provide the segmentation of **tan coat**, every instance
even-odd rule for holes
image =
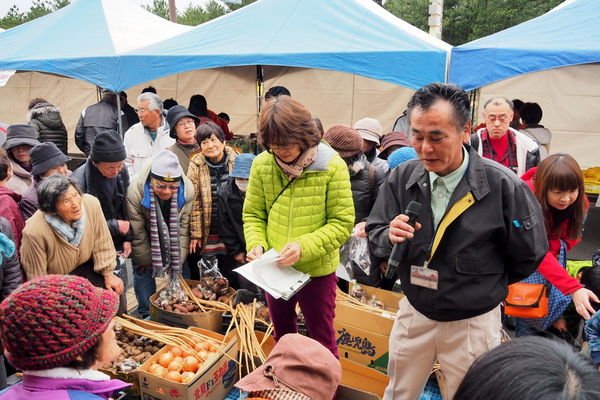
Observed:
[[[203,251],[208,240],[212,215],[212,198],[210,172],[204,154],[199,150],[190,156],[190,162],[187,176],[192,182],[196,191],[196,196],[190,218],[190,235],[192,239],[197,239],[200,241],[199,246],[200,249],[199,254]],[[228,170],[233,171],[234,160],[238,153],[231,147],[225,145],[225,151],[229,155],[228,162]]]
[[[43,212],[38,210],[26,223],[23,235],[21,249],[21,263],[28,280],[48,274],[58,274],[63,275],[68,274],[80,265],[93,258],[94,266],[94,271],[104,276],[111,275],[116,265],[116,253],[111,236],[98,199],[88,194],[83,194],[83,204],[86,215],[84,232],[80,243],[78,247],[73,246],[64,239],[46,222]]]
[[[145,162],[140,171],[132,180],[127,192],[127,207],[128,215],[133,231],[134,238],[132,242],[132,257],[138,265],[152,265],[152,260],[150,234],[150,210],[142,205],[145,193],[144,188],[150,172],[153,161],[153,159],[150,159]],[[190,232],[189,233],[190,214],[195,196],[194,187],[188,178],[183,174],[182,184],[184,185],[185,203],[179,214],[179,225],[181,256],[181,263],[185,261],[189,254]]]

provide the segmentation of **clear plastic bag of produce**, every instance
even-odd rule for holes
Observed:
[[[215,300],[224,301],[223,297],[228,296],[230,287],[227,279],[222,274],[218,266],[218,261],[216,257],[203,257],[199,263],[201,285],[191,289],[195,296],[207,300]]]
[[[340,249],[340,261],[342,264],[350,274],[350,278],[353,279],[354,277],[353,271],[358,268],[368,275],[370,268],[370,255],[368,245],[368,238],[364,237],[355,237],[355,231],[353,230],[352,235],[342,246]]]

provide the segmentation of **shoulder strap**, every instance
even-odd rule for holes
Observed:
[[[372,164],[374,163],[370,163],[369,170],[369,175],[368,177],[370,189],[371,193],[373,193],[375,185],[375,175],[376,167]]]

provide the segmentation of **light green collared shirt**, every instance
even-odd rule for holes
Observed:
[[[453,192],[462,178],[467,169],[469,162],[469,154],[463,145],[463,161],[459,168],[447,175],[442,177],[434,172],[429,172],[430,185],[431,191],[431,205],[435,228],[436,230],[446,210]]]

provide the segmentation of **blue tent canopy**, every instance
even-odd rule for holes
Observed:
[[[141,47],[190,30],[191,27],[175,24],[144,10],[140,7],[125,0],[76,0],[72,4],[45,16],[2,32],[0,36],[0,69],[36,71],[54,73],[86,81],[107,89],[121,91],[131,86],[131,76],[135,76],[134,84],[147,81],[144,68],[140,68],[143,60],[134,68],[122,70],[118,58],[119,54]]]
[[[152,57],[152,61],[144,66],[145,76],[159,77],[189,70],[218,67],[250,65],[273,65],[312,68],[341,71],[368,77],[416,89],[435,81],[444,82],[448,56],[451,46],[440,40],[397,18],[370,0],[260,0],[239,10],[203,24],[186,33],[146,47],[132,51],[121,57],[123,72],[136,66],[140,57]]]
[[[454,48],[453,47],[449,71],[449,82],[456,83],[468,91],[501,80],[522,74],[566,66],[600,62],[600,30],[597,25],[600,18],[600,0],[575,0],[565,2],[542,16],[505,30]]]

